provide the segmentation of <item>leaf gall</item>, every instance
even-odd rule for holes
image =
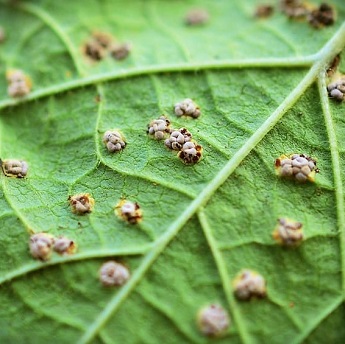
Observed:
[[[100,270],[99,273],[99,278],[102,284],[107,287],[112,286],[120,286],[126,283],[127,281],[130,277],[130,273],[127,267],[122,264],[118,263],[114,261],[108,261],[102,265]]]
[[[233,282],[234,292],[236,297],[240,300],[249,300],[254,297],[258,297],[261,298],[266,296],[266,283],[264,279],[261,275],[256,272],[251,270],[245,269],[240,272],[236,277]]]
[[[255,11],[255,17],[260,18],[266,18],[270,17],[273,13],[274,9],[272,5],[263,4],[258,6]]]
[[[180,129],[172,131],[169,138],[165,140],[165,145],[170,149],[180,151],[185,143],[191,141],[192,137],[192,134],[185,128],[180,128]]]
[[[340,77],[340,78],[330,83],[327,87],[327,89],[329,97],[335,99],[335,100],[340,102],[344,100],[345,90],[345,77],[343,76]]]
[[[224,334],[228,329],[231,323],[230,318],[227,311],[221,306],[217,304],[212,304],[202,308],[198,313],[197,318],[197,324],[200,332],[206,336],[214,337],[218,337]]]
[[[125,139],[123,135],[118,130],[114,129],[105,132],[103,136],[103,141],[107,148],[109,152],[113,153],[114,152],[118,152],[122,150],[126,145]]]
[[[52,252],[52,246],[54,243],[54,237],[51,235],[41,232],[43,233],[38,233],[31,235],[29,242],[29,244],[30,252],[33,257],[41,260],[44,261],[48,260],[51,256]]]
[[[280,2],[282,11],[284,14],[290,18],[295,18],[299,19],[301,18],[305,18],[309,12],[308,6],[302,1],[300,0],[281,0]]]
[[[302,242],[303,238],[302,223],[298,222],[285,218],[279,218],[277,226],[272,234],[273,238],[280,244],[289,247],[298,246]]]
[[[194,164],[199,162],[202,156],[202,152],[203,150],[202,146],[192,141],[187,141],[182,147],[178,154],[178,156],[185,164],[190,165]]]
[[[192,99],[187,98],[180,102],[175,104],[174,107],[175,114],[179,117],[184,115],[189,116],[194,118],[198,118],[200,115],[201,114],[200,109],[193,101]]]
[[[151,121],[148,127],[147,133],[154,136],[157,140],[163,140],[166,134],[171,132],[170,131],[170,121],[164,116],[160,116],[159,118]]]
[[[31,80],[23,71],[19,70],[10,70],[6,73],[6,77],[8,84],[8,89],[7,89],[9,97],[18,98],[23,97],[29,94],[31,90],[32,86],[32,84]]]
[[[128,43],[113,43],[109,48],[110,55],[115,59],[118,60],[122,60],[126,58],[129,54],[131,50],[131,45]]]
[[[131,224],[136,224],[142,220],[143,214],[142,216],[142,211],[138,203],[129,201],[124,199],[123,199],[116,205],[115,210],[116,214],[125,221]]]
[[[77,194],[73,196],[70,196],[68,200],[71,206],[72,212],[79,215],[84,215],[82,214],[90,213],[93,209],[95,201],[94,200],[89,193],[80,193],[82,194]]]
[[[77,247],[76,243],[72,240],[66,237],[60,236],[62,237],[55,238],[54,243],[53,250],[59,254],[64,255],[70,255],[75,253],[77,249]]]
[[[8,159],[4,160],[0,160],[0,164],[3,171],[4,175],[8,177],[23,178],[27,175],[28,169],[28,165],[26,161],[14,159]]]
[[[84,54],[89,58],[94,61],[101,61],[106,55],[106,50],[103,45],[96,40],[94,39],[90,39],[89,41],[85,43],[83,50],[84,50]]]
[[[315,178],[315,174],[319,172],[319,170],[316,166],[316,161],[310,157],[304,154],[293,154],[289,156],[284,155],[280,156],[275,162],[275,167],[278,175],[284,178],[291,178],[296,180],[302,183],[307,181],[314,182]]]
[[[333,7],[325,3],[322,3],[318,8],[311,11],[308,16],[308,22],[315,28],[321,28],[325,26],[329,26],[334,24],[335,20],[335,13]]]

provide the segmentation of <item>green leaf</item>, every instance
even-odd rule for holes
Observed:
[[[0,6],[0,24],[6,32],[6,40],[0,46],[0,74],[12,68],[23,69],[33,80],[33,91],[22,99],[10,99],[6,94],[6,78],[0,78],[0,155],[1,159],[18,158],[29,162],[28,178],[18,179],[0,175],[0,329],[0,343],[205,343],[213,340],[201,335],[195,323],[198,310],[206,304],[217,302],[227,309],[232,319],[230,330],[216,343],[340,343],[344,341],[345,250],[344,181],[345,127],[343,106],[327,98],[325,70],[333,59],[345,46],[345,3],[333,0],[337,13],[336,25],[316,30],[303,21],[288,20],[277,8],[272,17],[260,20],[253,17],[257,1],[96,1],[42,1],[2,2]],[[192,166],[186,166],[160,142],[146,136],[147,123],[165,113],[175,128],[186,127],[203,147],[203,160]],[[127,60],[117,61],[109,57],[93,64],[83,56],[82,46],[95,30],[111,33],[121,41],[130,41],[133,48]],[[278,178],[273,163],[281,154],[306,153],[316,159],[320,171],[314,183],[299,184]],[[28,245],[30,233],[42,231],[75,239],[79,252],[70,256],[53,255],[48,262],[35,261],[30,255]],[[244,267],[258,271],[267,280],[267,297],[244,302],[234,299],[231,281]],[[286,249],[273,242],[272,233],[278,217],[288,217],[303,223],[305,239],[298,248]],[[124,286],[104,289],[98,279],[100,265],[110,259],[123,261],[131,270],[131,278]],[[144,220],[136,225],[128,225],[114,214],[114,207],[124,197],[141,205]],[[82,192],[89,192],[96,199],[93,212],[84,216],[73,215],[68,203],[68,196]],[[120,128],[127,140],[127,147],[120,153],[109,154],[102,142],[102,133],[111,128]],[[191,98],[199,104],[202,113],[199,119],[175,117],[172,105],[185,98]],[[211,18],[204,26],[188,27],[183,20],[185,14],[193,7],[205,7]],[[339,70],[344,71],[345,63],[342,58]]]

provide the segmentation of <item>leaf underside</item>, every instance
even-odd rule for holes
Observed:
[[[0,23],[6,33],[6,41],[0,44],[0,74],[4,76],[7,69],[20,68],[30,76],[34,84],[33,93],[21,100],[8,99],[6,77],[0,78],[0,159],[18,158],[29,162],[28,178],[18,179],[0,176],[0,343],[42,343],[53,340],[59,343],[163,343],[205,343],[211,341],[200,334],[195,322],[197,312],[203,305],[215,302],[227,309],[232,319],[230,330],[217,343],[314,343],[339,343],[344,341],[345,241],[344,193],[345,125],[343,105],[329,100],[325,88],[325,67],[345,45],[345,4],[342,0],[332,1],[338,13],[335,25],[317,30],[302,21],[289,20],[277,9],[271,18],[258,20],[253,17],[256,1],[116,1],[59,2],[43,1],[1,2]],[[186,166],[160,142],[146,136],[147,123],[163,114],[167,115],[175,128],[186,127],[203,147],[203,159],[193,166]],[[79,249],[76,255],[63,257],[53,256],[49,262],[37,262],[28,254],[29,233],[42,231],[75,239]],[[304,153],[316,158],[319,171],[315,183],[300,184],[278,178],[273,163],[281,154]],[[128,58],[120,62],[108,57],[99,62],[90,62],[83,54],[82,46],[94,31],[110,32],[120,41],[130,41],[133,48]],[[267,297],[239,303],[233,296],[231,280],[244,267],[258,271],[267,280]],[[305,239],[296,249],[285,249],[275,243],[271,235],[279,217],[288,217],[303,223]],[[110,258],[123,262],[131,269],[131,279],[121,288],[103,288],[97,278],[100,265]],[[143,221],[136,225],[127,224],[114,215],[114,208],[122,197],[139,203],[143,211]],[[91,193],[95,200],[94,212],[84,216],[72,214],[67,200],[69,196],[81,192]],[[102,133],[111,128],[120,129],[127,139],[127,147],[118,154],[109,154],[102,142]],[[175,117],[172,105],[185,98],[193,98],[202,110],[200,118]],[[204,6],[209,12],[210,20],[205,26],[189,27],[182,21],[188,9]],[[345,70],[345,61],[341,59],[340,70]]]

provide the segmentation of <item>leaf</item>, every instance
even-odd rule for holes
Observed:
[[[23,69],[33,79],[34,91],[22,100],[7,98],[5,78],[1,78],[0,158],[22,158],[29,163],[28,178],[16,179],[0,176],[1,282],[0,341],[10,343],[41,343],[49,341],[67,343],[204,343],[209,341],[199,333],[195,321],[198,310],[207,303],[221,303],[231,315],[232,325],[228,333],[216,342],[249,343],[295,343],[338,343],[344,341],[345,239],[344,195],[344,106],[328,100],[324,70],[345,45],[345,7],[342,1],[334,1],[338,18],[334,26],[316,30],[304,22],[289,20],[277,10],[271,18],[256,20],[252,15],[258,2],[202,1],[96,1],[60,3],[51,1],[1,2],[0,18],[8,38],[0,47],[1,73],[11,68]],[[194,166],[184,166],[174,154],[146,135],[147,124],[162,113],[167,114],[176,128],[186,126],[204,148],[203,159]],[[295,152],[316,157],[320,171],[315,183],[299,184],[278,178],[273,167],[276,157]],[[126,60],[116,61],[109,57],[95,64],[83,57],[82,46],[94,31],[110,32],[121,41],[130,41],[134,49]],[[29,254],[28,243],[30,231],[63,235],[75,239],[80,250],[75,255],[59,257],[55,255],[47,262],[35,261]],[[243,267],[258,271],[267,280],[267,298],[241,302],[234,298],[231,281]],[[275,244],[271,236],[277,218],[283,216],[303,222],[305,239],[299,248],[285,249]],[[130,268],[131,278],[123,287],[103,288],[98,280],[98,271],[102,263],[111,259],[123,261]],[[145,216],[140,224],[131,226],[115,216],[113,209],[122,197],[138,202]],[[89,192],[96,200],[94,212],[85,216],[72,215],[67,199],[71,194]],[[102,143],[103,131],[118,127],[127,137],[127,146],[122,153],[109,154]],[[200,119],[178,118],[173,114],[173,104],[187,97],[196,100],[202,111]],[[189,9],[202,6],[208,9],[211,20],[204,27],[187,27],[182,20]],[[339,70],[345,70],[343,58]]]

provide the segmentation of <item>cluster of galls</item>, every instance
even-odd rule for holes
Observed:
[[[330,97],[340,102],[344,100],[345,88],[345,77],[341,77],[341,78],[337,80],[332,82],[327,86],[327,90]]]
[[[314,9],[309,13],[307,18],[309,22],[312,26],[316,28],[320,28],[324,26],[329,26],[334,24],[335,18],[335,14],[333,8],[329,5],[325,3],[322,3],[318,8]]]
[[[203,150],[202,146],[198,144],[195,142],[189,141],[191,142],[186,142],[182,147],[178,154],[178,156],[184,163],[189,165],[197,163],[200,160],[202,156],[202,150]]]
[[[6,73],[6,77],[8,82],[8,95],[12,97],[17,98],[25,96],[30,93],[32,87],[32,83],[31,80],[23,71],[19,70],[11,70]]]
[[[184,144],[191,141],[192,139],[192,134],[185,128],[179,128],[181,129],[171,131],[169,138],[165,140],[165,145],[170,149],[174,150],[179,151],[183,148]]]
[[[92,36],[86,43],[84,46],[84,52],[86,56],[95,61],[100,61],[106,57],[108,52],[113,58],[117,60],[121,60],[127,57],[130,52],[131,48],[130,43],[122,43],[116,42],[110,34],[102,32],[95,32]]]
[[[114,152],[118,152],[125,148],[126,144],[124,136],[118,130],[114,129],[105,132],[103,137],[103,141],[107,148],[109,152],[114,153]]]
[[[164,143],[166,147],[172,150],[178,151],[178,157],[186,164],[195,164],[201,159],[202,155],[202,146],[198,144],[192,140],[192,135],[186,128],[174,129],[170,129],[170,121],[164,116],[162,116],[157,119],[150,122],[148,129],[148,134],[152,135],[158,140],[163,140],[169,133],[169,137],[165,139]]]
[[[192,99],[187,98],[182,101],[175,104],[174,108],[175,114],[179,117],[184,115],[186,116],[190,116],[194,118],[198,118],[200,116],[201,112],[199,107],[197,104],[196,105]]]
[[[227,332],[231,322],[229,314],[221,305],[215,304],[210,304],[200,309],[197,315],[197,324],[200,332],[207,336],[216,337],[223,335]],[[256,272],[248,269],[246,269],[239,272],[233,281],[233,291],[237,299],[244,301],[249,301],[253,298],[262,298],[266,296],[266,282],[264,278]]]
[[[152,135],[158,140],[163,140],[166,135],[167,134],[171,132],[170,125],[170,121],[164,116],[160,116],[159,118],[151,121],[148,127],[147,132],[148,134]]]
[[[49,234],[42,232],[43,233],[38,233],[31,235],[29,243],[30,252],[33,257],[41,260],[45,261],[49,260],[51,256],[53,251],[61,255],[67,255],[74,254],[77,249],[76,243],[72,240],[63,236],[55,238],[55,237]]]
[[[287,156],[283,155],[277,159],[276,158],[275,164],[278,174],[282,177],[295,179],[299,182],[305,182],[308,180],[314,183],[315,175],[320,170],[316,166],[316,161],[310,157],[304,154],[292,154],[291,156]]]
[[[321,28],[325,26],[329,26],[334,24],[335,20],[335,13],[333,7],[325,3],[320,4],[320,6],[316,7],[309,3],[305,1],[297,0],[281,0],[281,6],[282,12],[290,18],[304,19],[306,18],[310,25],[316,28]]]

